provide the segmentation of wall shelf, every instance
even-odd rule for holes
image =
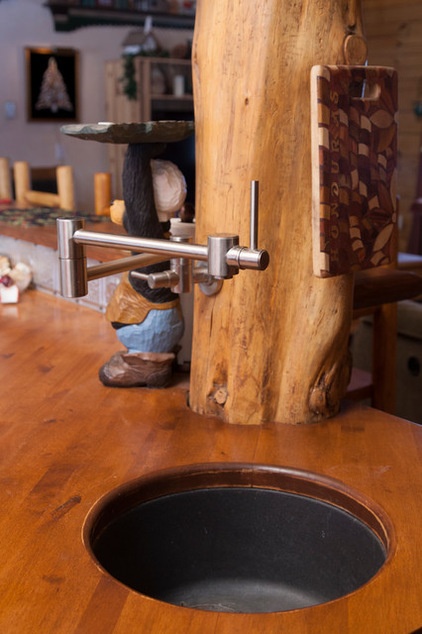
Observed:
[[[99,26],[112,25],[121,26],[128,25],[143,26],[147,16],[151,16],[155,27],[160,28],[185,29],[193,29],[195,16],[190,14],[173,14],[151,10],[147,11],[131,8],[129,1],[111,0],[108,6],[100,6],[93,0],[69,1],[49,0],[43,5],[49,8],[53,16],[56,31],[71,31],[88,26]]]

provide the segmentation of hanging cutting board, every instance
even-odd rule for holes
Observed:
[[[396,194],[397,122],[397,74],[393,68],[358,66],[314,66],[311,73],[311,87],[313,235],[313,260],[315,276],[326,277],[384,265],[392,261],[395,250],[395,226],[397,221]]]

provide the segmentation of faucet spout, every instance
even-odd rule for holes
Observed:
[[[209,276],[218,280],[230,279],[242,269],[247,269],[263,271],[269,266],[269,253],[265,250],[257,248],[257,214],[258,186],[257,181],[253,181],[251,197],[251,243],[250,248],[239,246],[239,235],[223,233],[209,236],[207,245],[196,244],[183,240],[172,240],[105,233],[84,230],[84,220],[79,218],[57,218],[58,245],[60,268],[61,292],[64,297],[82,297],[88,293],[88,280],[97,278],[172,258],[173,271],[171,275],[161,275],[156,279],[152,276],[152,282],[162,286],[172,286],[175,292],[187,292],[190,288],[191,266],[187,272],[186,261],[193,260],[206,262]],[[85,249],[86,245],[128,250],[136,254],[129,257],[87,268]]]

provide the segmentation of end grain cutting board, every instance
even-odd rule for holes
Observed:
[[[333,276],[387,264],[395,257],[395,227],[397,220],[396,197],[397,113],[397,74],[393,68],[358,66],[314,66],[311,73],[311,101],[313,188],[313,254],[314,274],[321,277]]]

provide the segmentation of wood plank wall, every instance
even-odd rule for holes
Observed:
[[[402,224],[400,235],[399,249],[405,252],[412,221],[410,208],[416,193],[418,167],[421,153],[422,135],[422,117],[417,118],[413,110],[415,101],[422,98],[422,0],[363,0],[363,12],[365,31],[368,42],[370,64],[392,66],[399,72],[399,137],[398,141],[399,153],[399,189]]]

